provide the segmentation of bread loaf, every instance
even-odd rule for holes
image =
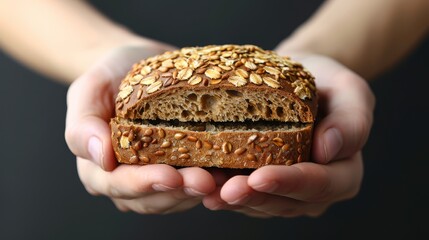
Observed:
[[[162,163],[177,166],[188,166],[234,168],[256,168],[270,164],[290,165],[298,162],[309,161],[314,123],[317,113],[317,92],[313,75],[299,63],[253,45],[211,45],[202,47],[189,47],[144,59],[134,65],[121,82],[115,104],[116,116],[110,120],[112,142],[116,157],[120,163],[135,164],[147,164]]]

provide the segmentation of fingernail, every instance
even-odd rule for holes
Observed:
[[[183,189],[186,194],[192,196],[203,196],[207,195],[207,194],[200,192],[192,188],[185,188]]]
[[[152,187],[155,191],[169,191],[174,189],[176,188],[169,187],[162,184],[153,184]]]
[[[341,134],[339,130],[335,128],[331,128],[327,130],[326,130],[323,136],[324,140],[324,144],[325,158],[326,163],[333,159],[338,153],[342,147],[343,145],[343,140]]]
[[[96,137],[92,137],[89,139],[88,146],[88,150],[91,156],[92,160],[100,166],[103,166],[101,165],[102,159],[102,145],[100,140]]]

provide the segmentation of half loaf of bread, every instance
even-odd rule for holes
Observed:
[[[253,45],[210,45],[202,47],[189,47],[155,56],[136,63],[122,81],[116,100],[116,116],[110,120],[112,143],[117,160],[121,163],[134,164],[146,164],[163,163],[175,166],[188,166],[234,168],[257,168],[270,164],[290,165],[298,162],[309,161],[313,129],[317,111],[317,92],[312,74],[299,63],[278,55],[274,51],[265,50]]]

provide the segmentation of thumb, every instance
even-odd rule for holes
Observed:
[[[367,82],[359,76],[339,63],[332,59],[320,56],[316,56],[303,59],[305,65],[309,70],[315,74],[319,95],[320,117],[315,125],[314,138],[312,152],[313,158],[316,162],[325,163],[342,158],[351,156],[361,149],[366,142],[369,135],[373,120],[373,112],[375,105],[375,98]]]
[[[361,150],[368,138],[372,124],[373,118],[373,110],[375,102],[374,97],[365,81],[351,72],[343,71],[334,76],[331,80],[330,86],[322,85],[320,90],[322,109],[326,115],[322,117],[321,121],[317,124],[314,135],[315,141],[313,147],[313,157],[316,162],[327,163],[330,161],[350,156]]]
[[[67,96],[67,108],[65,138],[69,148],[76,156],[91,160],[105,170],[109,171],[114,169],[116,165],[112,148],[110,135],[111,131],[108,123],[114,110],[113,101],[112,81],[109,80],[108,72],[99,67],[95,67],[73,82],[68,91]]]

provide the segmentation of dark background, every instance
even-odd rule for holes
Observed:
[[[375,121],[370,138],[364,149],[365,175],[360,194],[352,200],[336,204],[322,217],[313,219],[304,217],[291,219],[273,218],[268,220],[249,218],[240,214],[224,211],[212,212],[200,206],[187,212],[163,216],[120,213],[106,197],[93,197],[85,191],[77,176],[74,156],[69,152],[63,137],[66,108],[65,99],[67,88],[27,69],[0,51],[0,72],[1,76],[0,101],[0,150],[1,154],[0,179],[0,239],[227,239],[362,239],[368,237],[382,237],[386,239],[415,239],[417,235],[427,236],[428,196],[428,130],[425,125],[427,115],[428,75],[429,39],[425,39],[409,56],[392,69],[370,83],[377,97]],[[230,43],[251,43],[270,49],[289,34],[317,8],[322,1],[273,1],[172,1],[152,2],[126,1],[91,1],[107,15],[138,33],[179,46]]]

